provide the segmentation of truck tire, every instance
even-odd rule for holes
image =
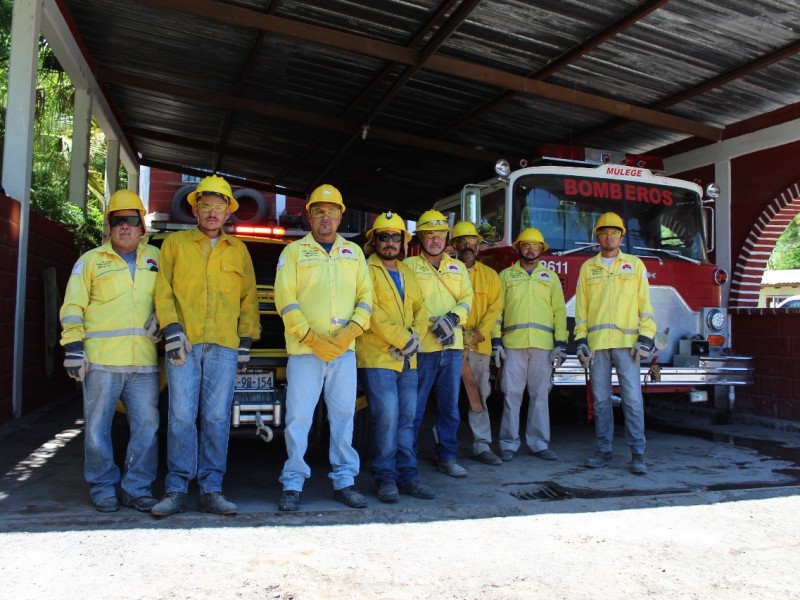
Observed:
[[[242,188],[234,191],[234,197],[239,204],[238,210],[231,215],[231,222],[235,225],[253,225],[266,222],[269,216],[267,201],[261,193],[256,190],[248,188]]]
[[[192,208],[187,199],[188,194],[192,192],[196,189],[196,185],[185,185],[176,191],[172,198],[171,205],[170,217],[172,221],[180,223],[195,223],[196,219],[192,213]]]

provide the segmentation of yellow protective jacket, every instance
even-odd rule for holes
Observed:
[[[161,251],[162,262],[156,288],[156,310],[162,328],[174,323],[180,323],[191,344],[208,343],[234,349],[239,348],[239,339],[245,337],[255,340],[259,338],[260,326],[255,276],[251,258],[245,244],[235,237],[222,232],[212,252],[211,241],[200,229],[175,232],[165,238]]]
[[[128,264],[113,249],[110,239],[101,246],[84,253],[75,264],[68,282],[60,315],[62,331],[61,345],[83,341],[88,360],[94,364],[111,367],[147,367],[138,371],[157,371],[157,353],[155,344],[146,337],[144,326],[154,307],[154,294],[159,266],[159,249],[142,241],[138,243],[135,276],[131,278]]]
[[[539,262],[529,276],[518,260],[514,265],[503,270],[500,274],[502,287],[503,309],[500,321],[502,325],[502,342],[504,347],[515,349],[534,348],[548,350],[554,349],[554,341],[567,342],[566,308],[561,283],[556,273]]]
[[[369,330],[356,340],[357,366],[361,368],[383,368],[401,372],[405,363],[392,357],[389,353],[389,345],[401,349],[409,342],[412,333],[416,333],[421,339],[425,334],[429,325],[427,308],[420,288],[411,270],[401,262],[397,261],[397,270],[403,282],[404,296],[402,300],[393,279],[377,254],[371,254],[367,261],[373,292],[372,312]],[[416,354],[410,358],[410,368],[416,368]]]
[[[604,264],[600,254],[588,260],[581,266],[576,293],[575,318],[575,339],[587,338],[590,350],[634,347],[640,335],[653,339],[656,329],[650,297],[646,268],[641,260],[635,256],[620,252],[608,270]]]
[[[500,316],[502,303],[500,278],[495,270],[477,261],[469,272],[469,276],[473,291],[473,303],[463,330],[479,330],[484,337],[484,341],[473,346],[472,350],[487,355],[491,355],[492,349],[491,341],[492,333]]]
[[[311,327],[318,335],[330,336],[353,320],[365,331],[369,328],[372,300],[372,288],[366,262],[362,251],[358,245],[338,235],[329,255],[310,233],[303,238],[290,243],[282,252],[278,264],[275,285],[275,297],[276,307],[284,322],[287,353],[292,354],[313,354],[312,350],[300,343]]]
[[[423,293],[430,318],[441,316],[451,311],[459,317],[460,324],[455,330],[455,344],[448,349],[463,349],[463,336],[462,327],[472,306],[473,292],[467,268],[462,262],[444,253],[437,271],[423,256],[408,257],[403,261],[413,272]],[[429,327],[422,339],[421,352],[434,352],[443,350],[442,345],[437,342]]]

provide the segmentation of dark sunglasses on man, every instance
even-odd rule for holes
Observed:
[[[112,228],[119,226],[125,223],[131,227],[136,227],[141,225],[141,220],[140,215],[132,215],[120,216],[111,215],[109,218],[109,223]]]
[[[390,241],[394,243],[400,243],[403,238],[402,234],[398,233],[381,232],[376,235],[377,239],[382,242],[385,243]]]

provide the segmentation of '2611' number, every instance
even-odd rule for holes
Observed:
[[[543,265],[553,270],[558,274],[567,274],[568,268],[568,261],[559,261],[551,260],[549,261],[542,261]]]

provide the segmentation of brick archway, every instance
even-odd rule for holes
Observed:
[[[754,224],[743,246],[736,263],[731,281],[730,308],[752,308],[757,307],[762,276],[777,240],[791,221],[800,211],[800,181],[798,181],[773,199],[763,211]]]

